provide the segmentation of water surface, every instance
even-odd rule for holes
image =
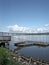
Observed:
[[[33,46],[28,46],[30,47],[25,47],[19,50],[18,53],[19,53],[25,56],[29,56],[35,58],[40,58],[40,59],[48,61],[49,59],[49,47],[45,47]],[[17,42],[15,43],[22,41],[35,41],[42,42],[46,42],[46,44],[49,43],[49,35],[16,35],[11,37],[13,38],[11,39],[12,41],[10,43],[9,49],[13,50],[17,47],[14,46],[14,42]]]
[[[25,47],[19,50],[18,49],[18,53],[19,53],[25,56],[30,57],[37,58],[47,61],[49,60],[49,47],[45,47],[33,46],[28,46],[30,47]]]

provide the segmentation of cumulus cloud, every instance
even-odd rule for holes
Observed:
[[[8,26],[9,31],[22,31],[23,29],[23,27],[19,27],[18,25],[14,25],[12,26]]]
[[[26,32],[26,33],[30,32],[30,34],[33,30],[29,28],[25,27],[23,27],[16,25],[12,25],[14,26],[8,26],[9,31],[18,32]]]
[[[42,28],[38,28],[36,29],[24,27],[16,25],[12,25],[14,26],[8,26],[9,33],[10,32],[16,32],[21,33],[19,32],[24,33],[36,33],[47,32],[48,30],[48,29],[44,27]],[[49,25],[45,25],[48,26],[49,26]]]
[[[43,27],[42,28],[38,28],[37,31],[37,32],[41,33],[48,32],[48,29]]]
[[[41,28],[37,28],[37,32],[43,32],[43,29]]]
[[[45,27],[48,27],[49,25],[49,24],[45,24]]]

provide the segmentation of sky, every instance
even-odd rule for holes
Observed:
[[[0,0],[0,31],[9,31],[20,32],[18,31],[23,32],[42,32],[40,31],[44,32],[44,31],[48,32],[49,28],[49,0]]]

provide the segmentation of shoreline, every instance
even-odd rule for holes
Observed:
[[[34,65],[34,63],[38,64],[36,63],[41,64],[45,64],[43,65],[48,64],[49,65],[49,61],[45,61],[38,58],[38,60],[36,57],[36,59],[32,57],[26,57],[22,55],[21,56],[19,52],[19,54],[15,52],[11,51],[15,54],[12,54],[12,55],[15,60],[16,58],[18,62],[21,62],[24,63],[22,62],[29,63],[30,61],[30,65],[32,62]]]
[[[20,54],[20,53],[15,52],[15,50],[13,51],[9,49],[8,50],[13,53],[10,55],[14,58],[13,59],[17,60],[18,62],[27,63],[31,63],[29,64],[33,63],[34,65],[34,63],[38,64],[36,63],[40,64],[44,64],[45,65],[45,64],[49,65],[49,61],[47,61],[37,58],[29,57],[25,57],[25,56]],[[33,43],[35,44],[31,44],[33,45],[45,47],[49,46],[49,45],[44,45],[40,44],[42,45],[35,43],[37,44]],[[20,42],[23,44],[25,44],[25,41],[24,43]],[[26,46],[21,46],[24,47]],[[29,46],[30,46],[30,45],[29,44]],[[18,47],[19,47],[19,46],[18,45]]]

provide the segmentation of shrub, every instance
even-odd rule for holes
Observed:
[[[8,61],[8,57],[10,56],[8,52],[5,48],[1,47],[0,48],[0,65],[7,65]]]

